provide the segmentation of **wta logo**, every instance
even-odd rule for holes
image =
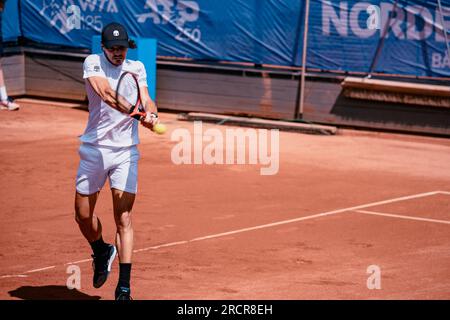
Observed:
[[[77,0],[43,0],[41,9],[38,13],[47,20],[51,26],[56,28],[61,34],[66,34],[73,30],[88,29],[94,29],[99,32],[100,32],[103,26],[101,13],[116,13],[118,12],[116,0]]]
[[[201,42],[201,29],[197,26],[191,26],[199,19],[200,7],[197,1],[178,0],[175,5],[175,0],[147,0],[144,6],[146,12],[136,15],[137,21],[140,23],[146,23],[149,18],[155,25],[162,25],[169,24],[173,26],[177,29],[178,33],[175,37],[175,40],[187,42],[191,41],[196,42]]]

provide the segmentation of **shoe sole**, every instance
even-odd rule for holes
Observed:
[[[15,111],[17,111],[21,108],[19,107],[9,108],[9,107],[2,106],[1,105],[0,110]]]
[[[108,264],[107,273],[105,279],[101,283],[92,285],[96,288],[100,288],[106,281],[111,271],[112,266],[112,262],[113,263],[117,253],[116,247],[114,245],[113,248],[113,252],[109,260]]]

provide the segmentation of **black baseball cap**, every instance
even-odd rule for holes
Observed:
[[[101,39],[102,43],[105,47],[109,49],[114,46],[118,46],[129,47],[129,39],[128,34],[124,26],[116,22],[112,22],[105,26],[102,31],[102,35]]]

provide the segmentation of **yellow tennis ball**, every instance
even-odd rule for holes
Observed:
[[[165,125],[161,123],[158,123],[153,126],[153,131],[158,134],[164,134],[166,131],[166,127]]]

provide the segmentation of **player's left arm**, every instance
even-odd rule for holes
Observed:
[[[154,102],[151,98],[148,91],[148,87],[146,86],[142,86],[141,88],[140,86],[141,101],[142,105],[144,108],[146,112],[146,117],[141,120],[142,125],[151,129],[153,128],[153,126],[159,122],[158,112],[156,104]]]
[[[157,114],[158,112],[157,107],[155,103],[150,96],[148,91],[148,87],[146,86],[141,86],[140,89],[141,98],[141,102],[146,112],[154,113]]]
[[[140,121],[145,126],[151,128],[159,122],[158,116],[158,112],[157,107],[155,103],[151,98],[149,94],[147,82],[147,76],[144,64],[142,62],[138,61],[137,71],[140,94],[141,99],[141,103],[147,114],[147,116]]]

